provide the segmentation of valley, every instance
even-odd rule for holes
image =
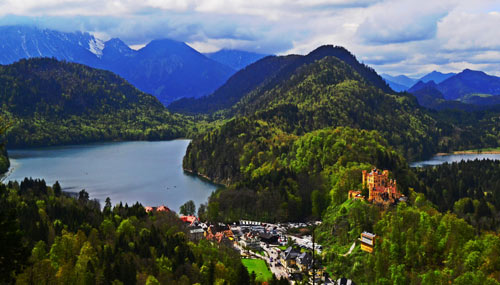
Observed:
[[[166,39],[153,40],[135,51],[116,38],[103,42],[86,33],[56,33],[49,30],[4,28],[5,36],[36,34],[35,40],[24,41],[26,49],[0,57],[9,64],[0,66],[0,97],[4,151],[1,165],[7,173],[0,187],[0,230],[6,234],[6,256],[12,256],[12,262],[2,266],[2,281],[44,280],[49,283],[85,283],[123,284],[241,284],[314,282],[316,269],[324,282],[346,278],[360,284],[497,284],[500,279],[500,193],[498,189],[500,173],[500,109],[492,104],[499,88],[496,77],[467,69],[458,73],[431,73],[415,81],[407,77],[383,77],[342,46],[322,45],[303,55],[270,55],[230,50],[202,54],[182,42]],[[41,39],[63,44],[60,51],[48,47]],[[314,252],[315,260],[308,262],[314,240],[322,249]],[[375,237],[367,251],[366,240],[359,242],[361,235]],[[265,261],[240,260],[247,254]],[[393,86],[408,84],[408,93]],[[369,184],[365,174],[371,170],[374,176]],[[282,267],[276,267],[278,257]]]

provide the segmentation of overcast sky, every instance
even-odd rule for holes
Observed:
[[[23,24],[33,24],[40,27],[68,31],[87,31],[104,40],[117,36],[128,44],[137,48],[153,39],[170,38],[186,42],[199,51],[206,52],[226,48],[239,49],[263,53],[282,54],[295,53],[304,54],[323,44],[342,45],[355,54],[360,60],[376,69],[379,73],[419,75],[435,70],[444,72],[459,71],[465,68],[483,70],[492,74],[500,75],[500,0],[139,0],[0,0],[0,25]]]

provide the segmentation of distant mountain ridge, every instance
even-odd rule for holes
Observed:
[[[465,97],[470,97],[474,94],[481,95],[500,95],[500,77],[489,75],[481,71],[475,71],[468,69],[466,69],[461,72],[448,78],[442,82],[433,84],[433,88],[434,88],[443,94],[443,98],[447,100],[460,100]],[[417,83],[408,90],[411,93],[418,91],[425,87],[428,88],[428,84],[424,84],[422,80]]]
[[[389,85],[392,89],[398,92],[406,91],[407,90],[418,82],[421,81],[425,83],[430,82],[428,81],[433,81],[438,84],[452,76],[456,75],[456,73],[442,73],[437,71],[433,71],[425,75],[419,79],[412,78],[404,75],[393,76],[388,74],[380,74]]]
[[[415,84],[418,80],[409,77],[404,75],[392,76],[388,74],[381,74],[381,75],[391,87],[394,90],[399,92],[405,90],[409,87]]]
[[[23,58],[42,57],[54,57],[61,60],[72,61],[78,60],[84,62],[94,65],[97,63],[102,55],[102,50],[104,46],[104,42],[87,33],[78,32],[70,33],[64,33],[56,31],[26,26],[0,26],[0,64],[10,64]]]
[[[204,53],[205,56],[220,63],[230,67],[236,70],[240,70],[253,63],[267,56],[268,55],[238,50],[223,49],[216,52],[210,53]]]
[[[432,72],[426,75],[419,79],[419,81],[421,81],[425,83],[432,81],[433,81],[437,84],[438,84],[451,77],[457,74],[455,73],[443,73],[436,71],[432,71]]]
[[[225,82],[237,70],[209,58],[184,43],[166,39],[152,41],[140,50],[133,50],[120,40],[115,38],[105,42],[87,33],[80,32],[68,33],[26,26],[0,26],[0,64],[10,64],[24,58],[43,57],[53,57],[57,59],[83,64],[93,67],[108,70],[118,74],[143,91],[154,95],[165,105],[174,100],[185,97],[198,97],[210,94]],[[247,57],[241,60],[241,65],[250,62],[253,58]]]

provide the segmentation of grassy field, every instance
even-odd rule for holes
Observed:
[[[243,266],[244,265],[247,269],[250,274],[252,273],[250,272],[255,272],[256,276],[256,280],[261,282],[268,281],[272,279],[272,274],[268,268],[266,263],[264,260],[258,259],[242,259]]]

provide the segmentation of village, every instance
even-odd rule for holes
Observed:
[[[260,263],[279,279],[286,279],[293,284],[297,282],[306,280],[311,284],[355,284],[348,280],[343,278],[336,280],[332,280],[319,260],[323,249],[321,245],[312,241],[315,227],[321,225],[320,221],[301,223],[267,223],[256,221],[241,220],[230,224],[201,222],[196,216],[186,216],[182,215],[178,217],[186,224],[189,231],[189,238],[193,241],[204,239],[231,247],[238,251],[244,263]],[[363,200],[382,207],[387,207],[404,201],[408,199],[398,191],[396,180],[389,179],[389,170],[381,171],[375,168],[368,172],[362,170],[362,190],[352,190],[348,192],[348,199]],[[350,249],[345,255],[350,254],[358,242],[362,251],[372,253],[375,249],[376,235],[369,232],[362,232],[358,240],[354,241]],[[171,212],[169,208],[165,206],[145,207],[145,212]],[[255,275],[257,279],[266,280],[264,273],[258,272],[264,276]],[[309,234],[298,234],[301,230],[308,231]],[[363,190],[367,190],[368,199],[363,194]]]

